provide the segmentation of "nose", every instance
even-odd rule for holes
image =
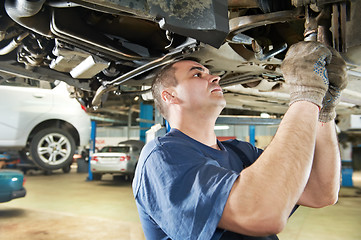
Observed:
[[[221,78],[219,76],[215,75],[210,75],[210,82],[213,83],[217,83],[218,84]]]

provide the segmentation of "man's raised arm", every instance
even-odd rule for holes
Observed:
[[[299,199],[305,188],[311,172],[315,148],[319,111],[322,106],[322,101],[328,89],[328,80],[325,65],[331,61],[331,53],[328,48],[317,42],[302,42],[291,46],[282,65],[282,71],[290,92],[290,106],[283,119],[274,138],[268,147],[252,166],[242,171],[232,188],[218,227],[243,234],[256,236],[276,234],[282,230],[292,209]]]

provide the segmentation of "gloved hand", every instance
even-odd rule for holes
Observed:
[[[347,81],[346,64],[340,54],[334,49],[330,48],[332,54],[332,58],[330,64],[326,66],[327,71],[329,79],[329,88],[324,98],[322,103],[322,107],[319,116],[319,121],[324,123],[328,122],[332,120],[336,117],[336,113],[335,109],[340,100],[341,95],[341,91],[345,89],[347,85]]]
[[[288,85],[290,94],[290,105],[295,102],[300,101],[308,101],[313,103],[322,108],[322,101],[328,89],[329,81],[325,65],[331,61],[331,51],[325,46],[317,42],[299,42],[299,43],[292,45],[288,51],[284,60],[281,66],[286,85]]]

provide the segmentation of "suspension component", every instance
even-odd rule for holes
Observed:
[[[343,1],[341,0],[292,0],[292,5],[294,5],[296,7],[307,6],[311,4],[316,4],[314,5],[321,6],[326,4],[337,3]]]
[[[333,47],[340,52],[345,52],[347,48],[346,30],[347,12],[347,3],[334,3],[336,4],[322,6],[322,8],[316,9],[309,6],[306,7],[305,12],[306,18],[305,22],[304,41],[318,41],[328,46]]]

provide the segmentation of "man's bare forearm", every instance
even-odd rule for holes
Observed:
[[[284,221],[280,225],[284,224],[292,209],[300,197],[305,187],[311,171],[315,145],[318,114],[318,107],[312,103],[301,101],[292,104],[285,115],[273,140],[257,161],[250,167],[241,172],[240,177],[235,184],[228,199],[225,209],[224,215],[229,214],[236,214],[240,216],[238,225],[233,227],[229,230],[237,231],[237,227],[244,226],[250,229],[244,229],[243,233],[252,234],[253,226],[247,223],[254,222],[254,229],[258,229],[258,234],[260,226],[265,226],[264,233],[271,233],[271,229],[278,229],[279,227],[270,226],[266,225],[275,221]],[[232,226],[231,222],[224,221],[224,223],[221,218],[220,226]]]
[[[303,193],[300,199],[299,204],[312,207],[321,207],[334,204],[337,200],[340,182],[340,156],[338,142],[334,122],[332,121],[326,123],[319,123],[318,125],[316,141],[315,154],[312,168],[309,180]]]
[[[272,142],[261,156],[256,162],[254,169],[250,169],[250,173],[246,171],[241,176],[242,179],[247,174],[256,174],[252,180],[255,184],[259,180],[259,185],[264,185],[269,182],[269,186],[265,187],[261,192],[265,191],[270,195],[263,199],[274,199],[273,207],[278,207],[280,212],[284,211],[287,216],[301,195],[307,183],[311,170],[314,153],[316,138],[317,121],[318,111],[316,106],[311,103],[301,102],[297,102],[291,106],[284,118]],[[264,173],[264,178],[260,177],[260,172]]]

